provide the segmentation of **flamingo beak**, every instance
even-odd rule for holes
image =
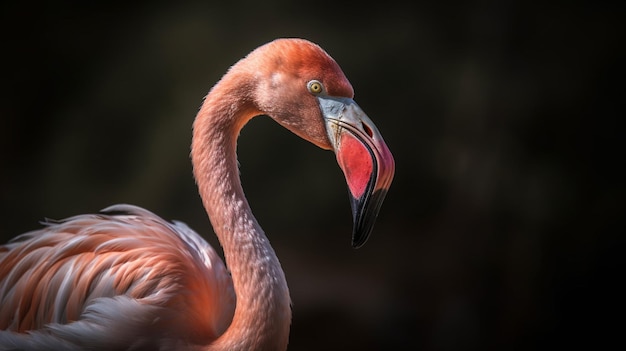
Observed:
[[[394,159],[377,128],[353,99],[324,96],[317,96],[326,124],[327,133],[336,155],[338,163],[345,175],[349,191],[354,223],[353,229],[352,244],[353,248],[359,248],[366,242],[371,233],[383,201],[393,178],[395,166]]]

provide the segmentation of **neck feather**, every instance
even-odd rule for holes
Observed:
[[[209,350],[277,350],[286,349],[291,318],[290,299],[285,277],[277,257],[268,240],[252,213],[241,186],[236,160],[236,140],[242,127],[252,117],[261,114],[247,98],[246,87],[232,88],[226,76],[208,95],[195,120],[191,152],[194,173],[203,203],[223,250],[227,266],[231,271],[237,303],[232,323],[223,335],[210,345]]]

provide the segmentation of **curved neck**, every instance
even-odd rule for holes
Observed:
[[[261,113],[245,97],[249,95],[246,87],[229,85],[225,77],[208,95],[194,122],[191,154],[195,177],[203,203],[223,250],[227,266],[231,272],[236,296],[236,307],[232,323],[225,332],[209,346],[208,350],[286,350],[291,318],[290,299],[285,277],[277,257],[268,240],[252,213],[241,186],[236,160],[236,140],[242,127],[251,118]]]

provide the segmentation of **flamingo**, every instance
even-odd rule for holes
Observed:
[[[204,350],[283,350],[287,348],[291,318],[291,301],[285,277],[279,261],[266,236],[253,215],[243,192],[238,174],[235,144],[240,131],[253,116],[267,115],[297,135],[324,149],[332,149],[346,178],[353,217],[352,245],[357,249],[367,241],[394,174],[394,160],[379,131],[353,99],[353,88],[336,62],[319,46],[305,39],[283,38],[262,45],[232,66],[206,96],[193,124],[191,155],[194,175],[203,204],[223,250],[226,266],[211,246],[184,223],[166,221],[145,209],[125,204],[114,205],[94,214],[79,215],[59,221],[48,220],[43,228],[22,234],[0,247],[0,349],[47,350],[134,350],[153,349]]]

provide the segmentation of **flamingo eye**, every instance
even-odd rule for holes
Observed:
[[[316,80],[312,80],[307,83],[307,87],[309,91],[311,93],[316,95],[322,93],[324,89],[322,83]]]

